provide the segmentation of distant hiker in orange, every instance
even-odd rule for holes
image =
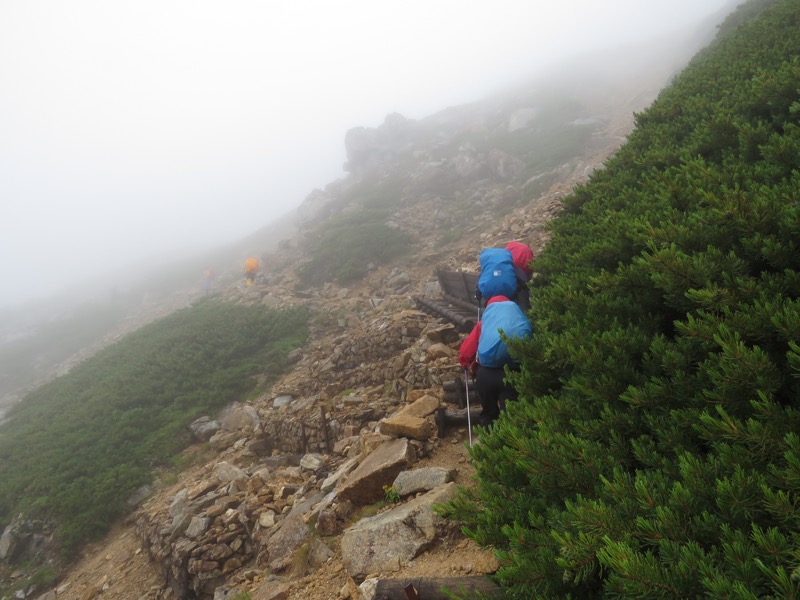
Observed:
[[[259,262],[257,258],[250,257],[246,259],[245,264],[245,270],[246,284],[248,287],[253,285],[254,281],[259,269]]]

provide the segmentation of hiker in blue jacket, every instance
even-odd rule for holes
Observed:
[[[501,411],[505,409],[506,401],[517,399],[517,390],[506,381],[506,365],[512,370],[519,370],[519,364],[510,356],[504,336],[508,339],[529,337],[532,333],[531,324],[518,304],[499,294],[489,299],[483,316],[460,346],[458,360],[465,369],[470,369],[476,376],[476,389],[482,408],[479,423],[486,427],[490,425],[498,418]]]

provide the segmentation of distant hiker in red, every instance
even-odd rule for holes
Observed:
[[[215,286],[216,275],[213,269],[210,267],[204,271],[203,276],[203,289],[205,294],[209,294]]]
[[[482,408],[479,423],[486,427],[496,420],[508,401],[517,399],[516,389],[505,381],[505,366],[517,371],[519,364],[510,356],[507,344],[502,336],[511,339],[529,337],[532,332],[531,325],[522,309],[514,302],[503,296],[494,296],[488,300],[483,316],[460,346],[458,358],[460,364],[466,369],[471,369],[476,375],[476,389]]]

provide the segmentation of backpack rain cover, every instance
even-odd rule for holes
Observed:
[[[499,368],[508,364],[516,367],[517,362],[513,360],[508,351],[508,346],[501,336],[501,330],[507,339],[524,338],[532,335],[531,325],[523,310],[514,302],[510,301],[492,302],[487,307],[483,316],[477,355],[478,361],[481,366],[493,368]]]
[[[481,270],[477,284],[480,295],[484,298],[488,299],[494,296],[502,295],[514,299],[517,294],[517,281],[512,254],[509,250],[498,248],[486,248],[480,254],[479,259]]]

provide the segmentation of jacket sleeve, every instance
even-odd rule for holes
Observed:
[[[459,349],[458,360],[462,367],[468,368],[476,361],[476,357],[480,335],[481,327],[481,322],[478,322],[468,336],[463,341]]]

